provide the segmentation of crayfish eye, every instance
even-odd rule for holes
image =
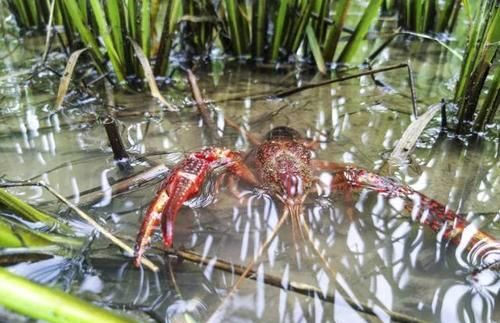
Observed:
[[[281,127],[276,127],[271,130],[266,134],[265,139],[268,140],[277,140],[282,139],[297,140],[302,138],[301,134],[297,131],[296,130],[289,127],[283,126],[279,126]]]

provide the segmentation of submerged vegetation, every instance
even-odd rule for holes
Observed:
[[[462,69],[453,100],[459,106],[457,131],[462,133],[471,128],[464,125],[473,121],[473,130],[479,131],[494,120],[498,105],[498,64],[494,64],[497,57],[499,24],[498,7],[494,1],[482,1],[481,5],[459,0],[433,1],[369,0],[359,16],[348,18],[354,3],[350,0],[331,1],[327,0],[287,0],[279,1],[257,0],[250,2],[239,0],[227,0],[216,2],[210,0],[190,1],[175,0],[164,2],[152,0],[135,1],[115,0],[108,1],[94,0],[43,1],[9,0],[8,6],[21,28],[41,28],[49,23],[64,25],[66,44],[72,52],[82,46],[88,48],[97,69],[100,73],[108,74],[109,68],[113,71],[118,83],[124,86],[137,85],[138,78],[147,77],[149,67],[144,67],[142,56],[151,60],[153,73],[157,77],[169,76],[174,69],[169,69],[171,62],[191,61],[196,57],[204,59],[221,51],[242,60],[251,60],[256,62],[285,63],[297,60],[301,62],[314,61],[318,70],[325,74],[329,66],[333,67],[352,62],[360,62],[359,49],[378,16],[383,12],[396,14],[400,28],[420,33],[452,33],[463,6],[467,17],[474,16],[464,57]]]
[[[411,1],[403,0],[386,0],[386,8],[389,10],[397,8],[399,13],[399,22],[400,26],[407,30],[422,33],[450,33],[455,29],[463,0],[448,0],[444,1],[430,0],[415,0]]]
[[[454,101],[459,107],[457,130],[463,133],[470,129],[470,123],[475,131],[482,131],[488,123],[492,123],[500,105],[500,65],[499,61],[500,31],[500,7],[496,0],[484,0],[477,11],[471,26],[467,46],[462,65],[459,79],[456,86]],[[487,94],[484,89],[488,89]]]

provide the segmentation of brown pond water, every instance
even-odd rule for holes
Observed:
[[[500,320],[499,291],[499,273],[488,270],[471,274],[477,264],[468,252],[445,241],[424,226],[413,222],[395,199],[390,201],[369,189],[354,194],[354,213],[349,217],[342,191],[321,197],[313,196],[306,201],[304,219],[311,229],[316,247],[328,263],[328,268],[306,240],[294,240],[291,222],[286,223],[268,251],[259,258],[256,281],[247,279],[226,308],[224,322],[263,321],[268,322],[389,321],[391,312],[426,321],[488,322]],[[314,158],[355,164],[370,170],[378,169],[412,120],[407,76],[401,69],[376,76],[388,86],[376,86],[369,76],[308,90],[280,99],[252,99],[252,95],[292,88],[322,78],[306,71],[259,68],[217,62],[196,71],[204,97],[219,102],[212,105],[213,116],[220,128],[217,139],[210,138],[195,109],[189,104],[190,94],[186,81],[178,78],[177,88],[166,91],[181,108],[181,112],[166,112],[148,95],[114,92],[115,110],[124,142],[133,159],[133,174],[149,166],[138,158],[143,156],[171,167],[186,153],[213,144],[244,151],[250,149],[246,137],[224,124],[224,117],[232,119],[247,130],[262,135],[276,126],[289,126],[321,142]],[[175,247],[193,250],[210,262],[206,266],[164,256],[159,231],[146,255],[160,267],[159,274],[133,267],[130,259],[40,187],[9,190],[30,203],[70,221],[81,235],[89,237],[83,248],[67,255],[10,266],[12,271],[104,306],[125,310],[145,321],[207,321],[239,276],[214,268],[215,259],[244,265],[254,257],[282,214],[281,206],[261,190],[246,186],[240,188],[242,198],[238,199],[224,188],[217,194],[215,203],[202,207],[195,203],[181,210],[175,226]],[[109,196],[109,185],[125,176],[115,164],[102,123],[98,120],[106,111],[102,82],[94,88],[100,98],[70,97],[63,112],[50,117],[59,78],[47,70],[32,77],[32,66],[38,62],[42,48],[38,38],[1,44],[0,81],[0,174],[11,180],[43,180],[76,203],[113,233],[132,245],[143,215],[157,188],[159,179],[116,196]],[[498,124],[477,140],[466,138],[459,140],[441,131],[438,115],[423,132],[409,165],[396,170],[394,178],[446,205],[494,236],[500,237],[500,174]],[[415,42],[393,46],[384,52],[377,66],[391,65],[411,60],[415,73],[420,114],[443,97],[451,97],[450,85],[457,72],[458,61],[440,47],[428,43]],[[306,296],[265,284],[264,274],[274,276],[285,285],[291,282],[301,286],[310,285],[317,291]],[[89,205],[84,192],[93,188],[104,191],[103,196]],[[53,54],[49,64],[62,72],[64,57]],[[0,310],[0,321],[25,321],[20,317]],[[359,310],[361,303],[369,306],[375,314],[366,314]]]

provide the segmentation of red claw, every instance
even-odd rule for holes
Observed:
[[[176,216],[179,210],[185,202],[197,195],[204,180],[209,172],[213,167],[230,163],[237,153],[216,148],[208,148],[202,151],[190,154],[186,159],[176,166],[162,184],[156,196],[150,205],[146,213],[139,232],[136,239],[134,254],[134,265],[139,266],[141,258],[154,230],[161,222],[164,244],[167,248],[172,246],[173,240],[173,229]]]

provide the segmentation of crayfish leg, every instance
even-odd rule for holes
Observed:
[[[462,249],[474,252],[474,258],[478,259],[484,264],[490,264],[499,260],[500,256],[500,241],[494,237],[476,228],[463,218],[451,210],[441,203],[417,191],[406,185],[398,183],[390,179],[362,169],[351,168],[344,170],[344,175],[348,183],[354,187],[365,188],[371,189],[380,193],[390,198],[396,197],[404,199],[405,205],[405,209],[411,213],[413,221],[424,224],[437,234],[456,245]]]

